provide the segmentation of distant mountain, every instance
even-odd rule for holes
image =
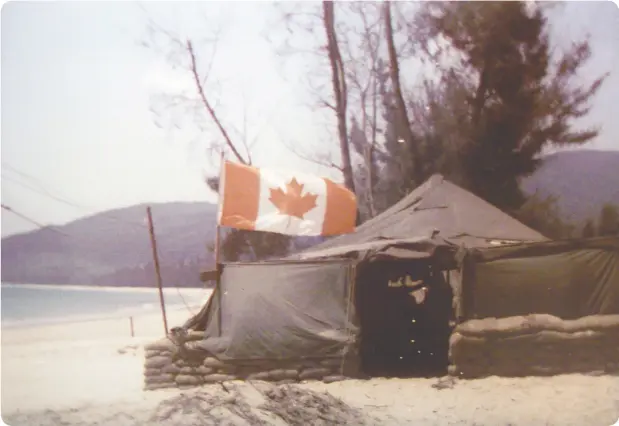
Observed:
[[[557,203],[562,218],[580,226],[588,219],[597,219],[603,205],[607,203],[619,205],[619,151],[607,151],[579,150],[560,152],[546,157],[541,167],[531,176],[523,180],[522,187],[526,194],[532,194],[537,191],[539,195],[544,196],[552,195],[557,197]]]
[[[12,236],[2,239],[2,281],[16,283],[101,285],[118,286],[152,286],[156,281],[152,250],[146,219],[146,204],[108,211],[74,221],[63,226],[46,228]],[[214,267],[214,254],[208,249],[215,241],[217,208],[215,204],[174,202],[151,205],[163,286],[203,286],[199,279],[200,271]],[[314,238],[299,238],[292,241],[292,250],[300,250],[321,240]]]
[[[2,282],[10,282],[119,285],[152,285],[154,278],[152,252],[146,219],[146,204],[108,211],[74,221],[63,226],[32,231],[2,239]],[[214,240],[216,206],[208,203],[164,203],[151,205],[160,261],[165,283],[178,278],[178,269],[193,269],[192,280],[178,285],[199,285],[198,280],[200,265],[212,264],[213,258],[206,246]]]
[[[77,220],[63,226],[38,230],[2,239],[2,281],[19,283],[152,286],[155,280],[149,235],[145,220],[147,206],[140,205],[109,211]],[[607,151],[572,151],[548,156],[538,171],[522,183],[524,190],[530,194],[538,190],[541,195],[555,195],[559,197],[559,208],[564,218],[579,224],[590,218],[596,218],[604,203],[619,203],[619,152]],[[153,204],[152,209],[164,285],[199,286],[199,270],[213,266],[213,254],[206,248],[214,241],[216,206],[208,203],[176,203]],[[319,240],[306,238],[297,248],[306,247]]]

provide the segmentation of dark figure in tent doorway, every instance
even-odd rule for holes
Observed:
[[[442,306],[444,297],[441,291],[443,278],[440,272],[434,272],[430,266],[426,268],[415,268],[408,273],[402,274],[399,278],[390,280],[387,285],[391,294],[390,312],[391,336],[388,348],[389,368],[396,375],[428,375],[435,374],[436,370],[442,368],[445,362],[443,344],[442,340],[446,339],[443,329],[444,325],[448,326],[448,319]],[[444,299],[449,303],[450,299]]]
[[[429,291],[426,281],[425,273],[417,267],[415,271],[401,271],[399,277],[388,281],[389,304],[388,315],[389,332],[390,336],[386,342],[387,346],[383,348],[387,357],[386,362],[389,375],[406,376],[414,372],[423,345],[418,337],[419,325],[419,307],[425,303]]]

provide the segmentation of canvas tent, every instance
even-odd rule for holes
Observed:
[[[445,271],[451,291],[452,320],[463,321],[467,314],[463,305],[463,288],[460,271],[455,253],[464,249],[549,241],[546,237],[503,212],[482,199],[447,180],[437,173],[389,209],[358,227],[355,233],[339,236],[291,257],[295,259],[313,259],[351,256],[360,260],[371,259],[373,264],[365,265],[359,275],[366,277],[372,276],[376,285],[380,286],[380,275],[386,276],[385,271],[396,268],[394,262],[426,259],[425,263],[431,263],[434,268]]]
[[[442,271],[457,269],[456,254],[464,247],[487,247],[506,242],[546,241],[545,237],[439,175],[435,175],[391,208],[357,228],[356,232],[334,238],[297,255],[275,262],[225,264],[221,269],[220,282],[208,305],[184,327],[205,330],[205,338],[199,346],[220,358],[230,360],[308,357],[339,357],[360,342],[361,357],[377,365],[398,367],[435,362],[446,365],[449,322],[453,313],[452,299],[459,299],[459,281],[447,282]],[[424,282],[433,288],[423,306],[412,306],[409,288],[388,288],[387,284],[405,276],[412,282]]]

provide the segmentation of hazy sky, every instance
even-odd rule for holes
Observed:
[[[191,77],[171,69],[163,56],[138,45],[146,36],[147,16],[184,37],[209,37],[218,26],[223,29],[207,88],[211,96],[219,102],[224,121],[242,131],[244,109],[247,113],[247,132],[250,139],[256,138],[254,161],[257,165],[293,167],[338,178],[337,174],[300,159],[286,150],[284,143],[308,146],[324,143],[326,137],[322,119],[305,106],[311,99],[303,78],[308,62],[299,58],[282,63],[263,34],[278,14],[270,2],[205,2],[198,4],[175,2],[142,3],[148,14],[135,2],[11,2],[3,5],[1,20],[2,203],[39,222],[59,224],[103,210],[146,202],[215,200],[202,181],[210,166],[203,147],[218,134],[213,132],[197,133],[189,115],[179,130],[165,122],[158,126],[151,110],[153,94],[193,89]],[[619,68],[619,9],[612,2],[586,3],[566,3],[553,22],[561,44],[590,33],[594,56],[587,71],[591,76]],[[614,71],[597,98],[590,121],[604,125],[601,136],[589,146],[594,149],[619,149],[619,126],[615,104],[619,96],[619,75]],[[32,225],[2,210],[2,236],[31,229]],[[78,206],[72,206],[23,187],[40,185],[51,194]],[[211,52],[208,44],[198,44],[198,54],[209,59]],[[39,181],[27,180],[20,172]]]

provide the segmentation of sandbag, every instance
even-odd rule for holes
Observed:
[[[454,331],[459,333],[464,336],[469,337],[487,337],[502,336],[526,332],[527,328],[525,318],[521,316],[498,319],[494,318],[476,319],[467,321],[458,325]]]
[[[282,380],[275,382],[276,385],[288,385],[297,383],[297,381],[293,379],[286,379]]]
[[[156,351],[161,351],[165,350],[166,351],[175,352],[178,350],[178,346],[170,339],[166,337],[159,340],[145,345],[144,348],[147,351],[151,350]]]
[[[325,368],[311,368],[302,370],[299,374],[299,380],[312,380],[321,379],[326,376],[330,374],[332,370]]]
[[[248,374],[246,378],[248,380],[265,381],[269,381],[269,372],[266,372],[262,371],[264,372],[259,372]]]
[[[162,372],[167,373],[168,373],[159,368],[145,368],[144,371],[144,375],[147,376],[156,376],[162,373]]]
[[[603,331],[619,331],[619,315],[592,315],[573,320],[564,321],[564,331],[569,332],[584,330]]]
[[[204,382],[209,383],[216,383],[234,380],[236,379],[236,377],[231,375],[217,374],[209,374],[211,375],[206,375],[202,378],[204,378]]]
[[[207,357],[202,361],[203,366],[213,368],[221,368],[226,366],[227,365],[223,362],[215,358],[211,357]]]
[[[194,367],[189,366],[185,366],[180,369],[180,373],[184,375],[193,375],[197,373],[196,368]]]
[[[346,380],[346,377],[339,375],[331,375],[323,377],[323,381],[325,383],[332,383],[340,381]]]
[[[329,367],[333,368],[337,367],[341,367],[341,366],[343,362],[342,358],[331,358],[327,359],[321,360],[319,364],[322,366],[329,368]]]
[[[207,367],[203,366],[199,366],[195,368],[196,375],[197,374],[202,376],[212,374],[215,370],[212,368]]]
[[[455,331],[465,336],[504,337],[516,334],[528,334],[537,332],[543,330],[572,333],[580,331],[607,331],[619,330],[619,315],[599,315],[589,316],[573,320],[563,320],[557,317],[547,314],[532,314],[525,316],[519,316],[503,318],[490,318],[470,320],[458,325]]]
[[[299,372],[296,370],[291,370],[278,369],[269,371],[269,378],[273,381],[279,381],[291,379],[296,381],[299,377]]]
[[[144,381],[148,384],[155,383],[169,383],[173,384],[175,376],[171,374],[159,374],[161,375],[153,376],[146,376]]]
[[[170,365],[165,365],[161,370],[161,372],[165,373],[174,374],[178,374],[180,373],[182,369],[174,364],[168,364]]]
[[[168,388],[175,387],[175,383],[169,382],[171,383],[158,383],[146,384],[144,387],[145,390],[148,391]]]
[[[154,357],[148,358],[145,361],[145,366],[148,368],[155,368],[162,367],[167,365],[172,364],[172,359],[168,357],[158,356]]]
[[[176,376],[175,380],[176,384],[186,386],[197,386],[203,383],[203,378],[199,376],[196,376],[180,374],[181,375]]]

